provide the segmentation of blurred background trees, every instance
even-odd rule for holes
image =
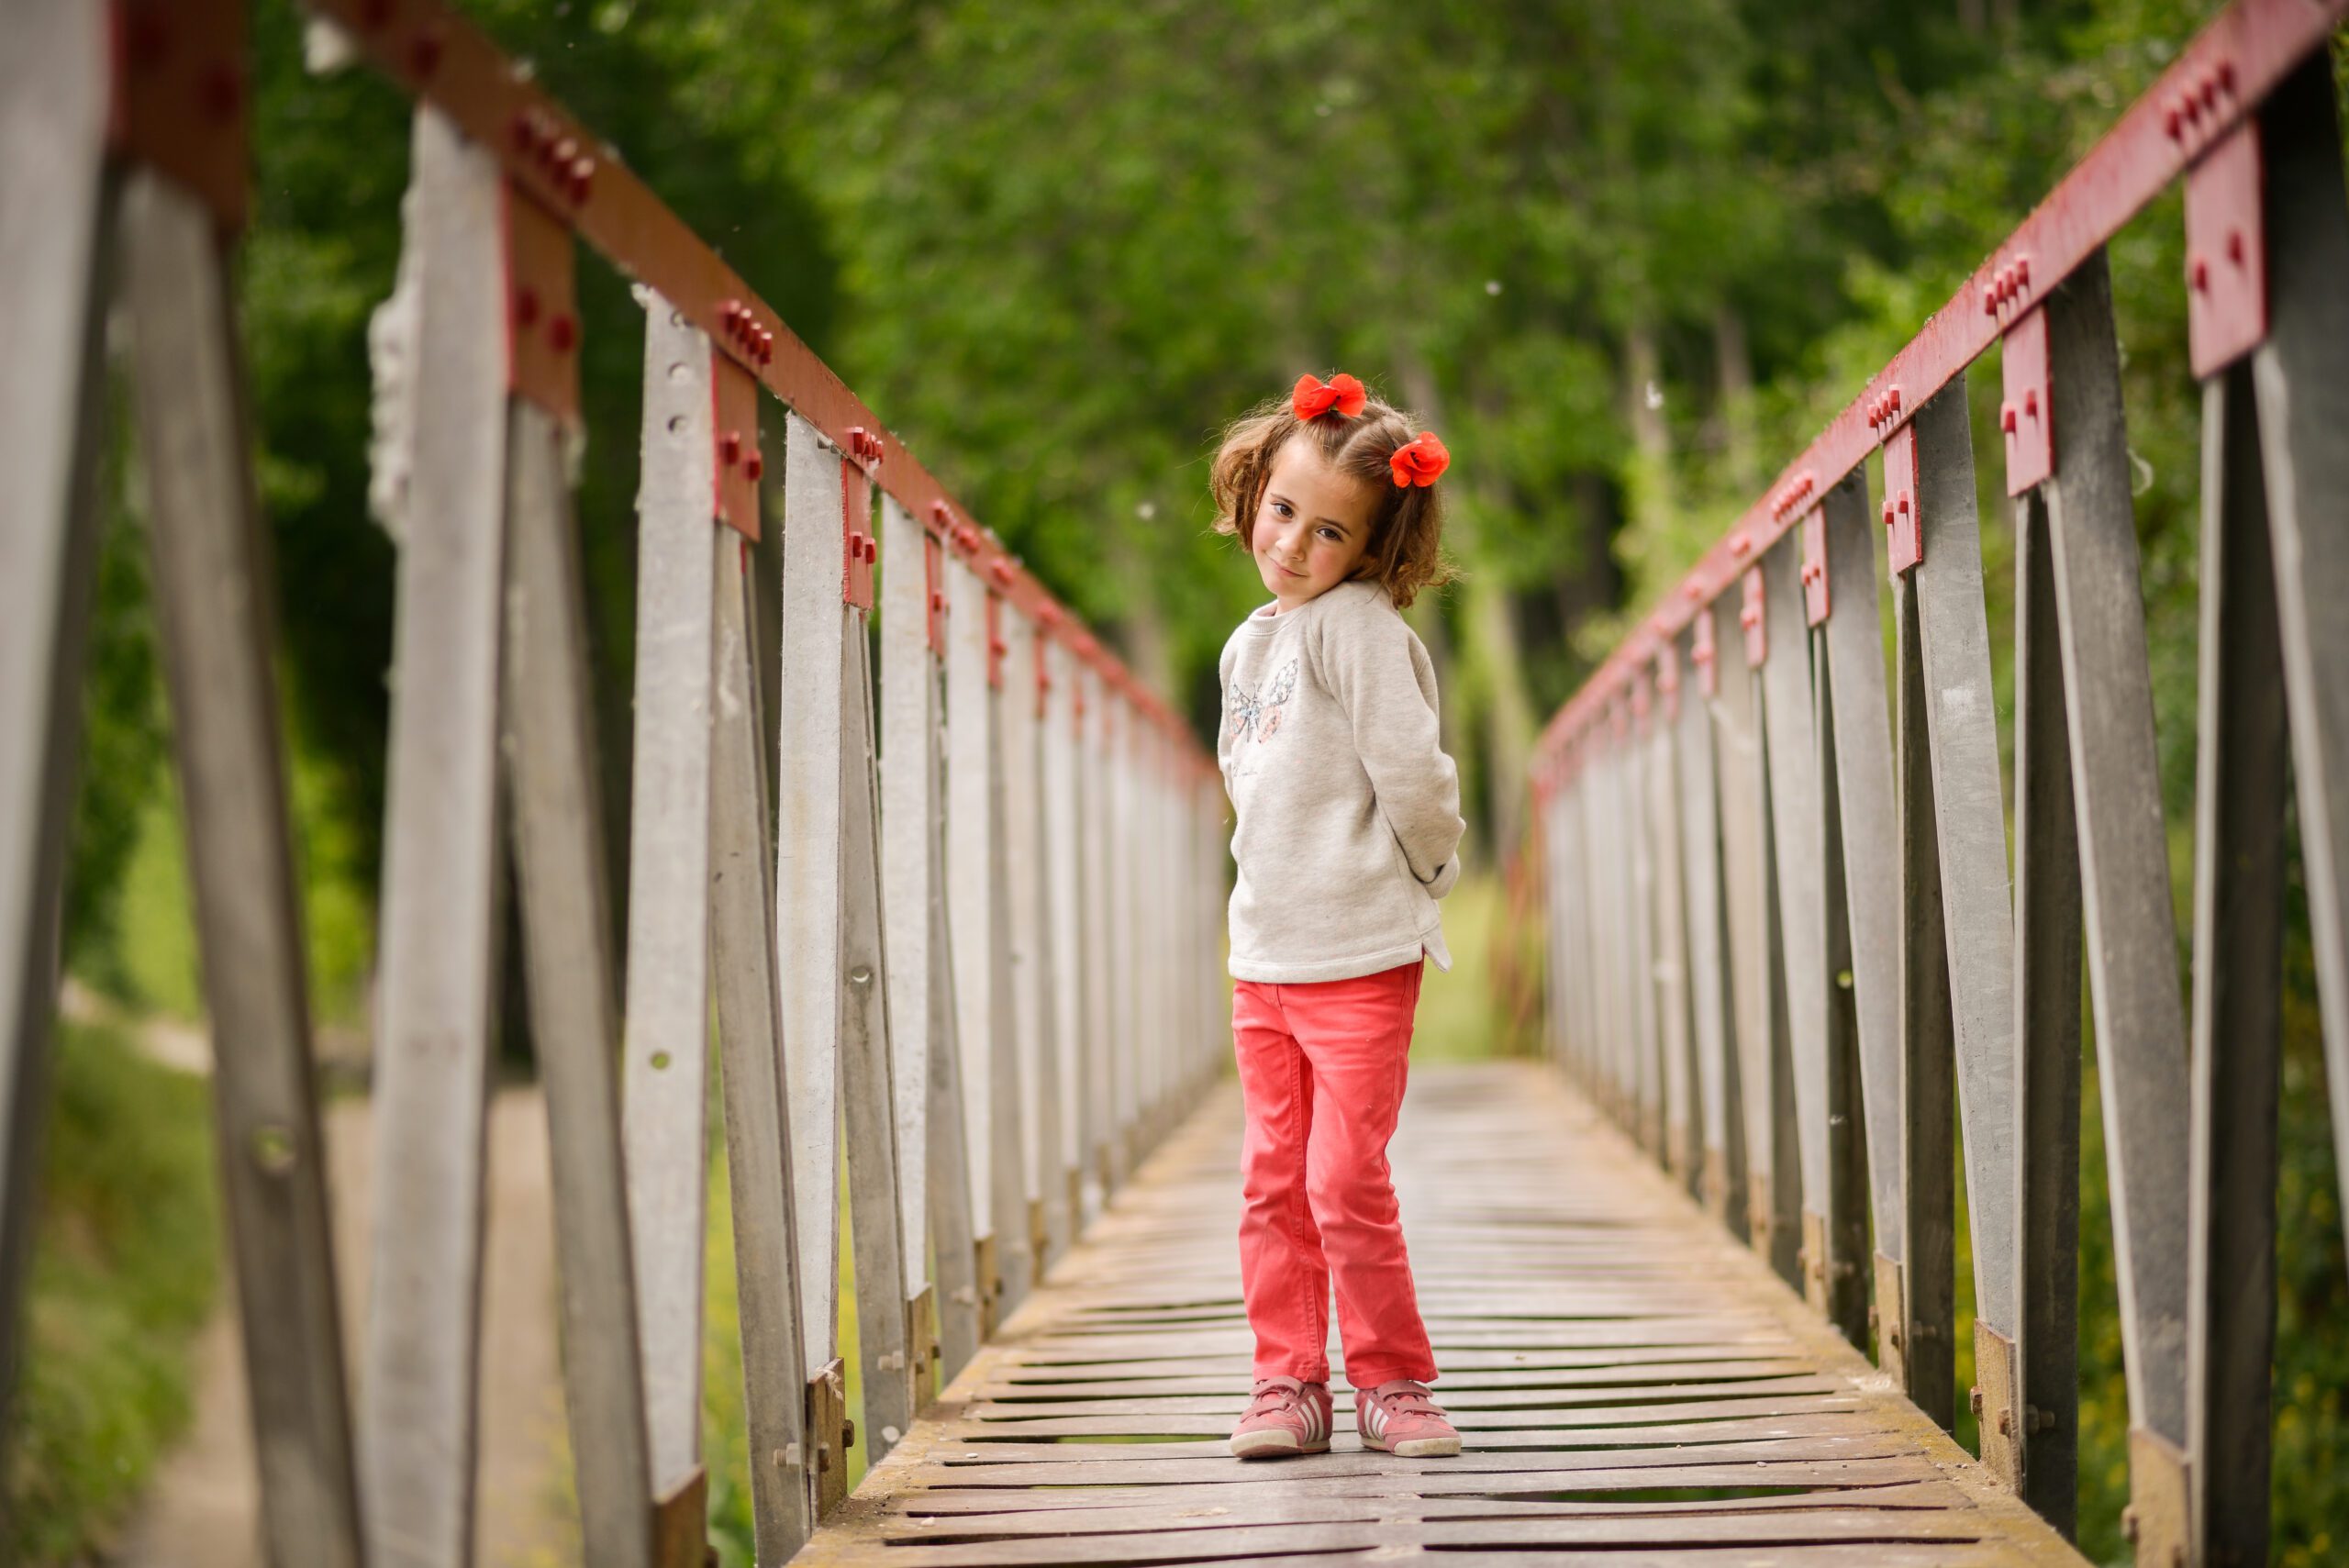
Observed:
[[[1310,371],[1351,370],[1427,417],[1451,446],[1456,584],[1413,614],[1442,672],[1450,741],[1467,782],[1473,856],[1494,866],[1523,831],[1522,768],[1536,728],[1615,639],[1921,323],[2210,16],[2216,0],[1963,0],[1917,6],[1742,0],[867,0],[858,5],[475,0],[465,6],[735,264],[972,509],[1208,731],[1217,708],[1216,651],[1258,595],[1252,573],[1209,528],[1205,462],[1219,424]],[[381,820],[390,635],[391,545],[365,514],[366,315],[390,288],[408,140],[402,101],[367,74],[307,75],[300,20],[274,2],[256,8],[256,219],[240,263],[265,500],[276,551],[305,886],[320,1007],[330,1023],[363,1023]],[[85,984],[139,1007],[197,1009],[128,451],[115,453],[69,916],[71,967]],[[2285,1086],[2285,1364],[2277,1376],[2279,1561],[2328,1561],[2349,1496],[2342,1409],[2349,1309],[2305,935],[2297,888]],[[2186,361],[2175,195],[2114,245],[2165,776],[2183,897],[2193,787],[2197,396]],[[611,812],[625,822],[640,319],[623,282],[582,259],[587,445],[581,490]],[[2087,1162],[2085,1545],[2116,1553],[2122,1421],[2094,1125]],[[2010,554],[1999,473],[1982,483],[1994,643],[2010,628]],[[1996,373],[1975,373],[1978,451],[1995,452]]]

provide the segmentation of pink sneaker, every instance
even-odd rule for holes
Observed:
[[[1453,1456],[1461,1452],[1460,1436],[1423,1383],[1398,1378],[1355,1393],[1357,1425],[1364,1446],[1406,1457]]]
[[[1332,1401],[1326,1382],[1305,1383],[1294,1377],[1279,1376],[1256,1381],[1250,1404],[1230,1439],[1230,1452],[1243,1460],[1328,1452],[1333,1421]]]

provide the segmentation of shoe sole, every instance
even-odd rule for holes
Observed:
[[[1362,1440],[1365,1448],[1388,1452],[1399,1457],[1449,1457],[1458,1455],[1462,1450],[1459,1437],[1405,1440],[1391,1445],[1364,1434]]]
[[[1237,1457],[1245,1460],[1271,1459],[1329,1452],[1330,1445],[1326,1440],[1317,1444],[1304,1444],[1288,1433],[1274,1429],[1266,1429],[1252,1432],[1234,1435],[1230,1441],[1230,1451]]]

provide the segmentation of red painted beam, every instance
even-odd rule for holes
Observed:
[[[1687,625],[1696,606],[1714,599],[1736,581],[1745,565],[1801,520],[1799,510],[1776,516],[1773,501],[1809,473],[1821,493],[1863,463],[1887,435],[1979,357],[2017,317],[2112,237],[2226,131],[2249,118],[2265,97],[2308,56],[2327,47],[2331,34],[2349,13],[2349,0],[2239,0],[2207,27],[1954,295],[1787,468],[1545,727],[1540,746],[1546,750],[1594,727],[1631,677]],[[1899,412],[1888,421],[1868,416],[1897,395]]]

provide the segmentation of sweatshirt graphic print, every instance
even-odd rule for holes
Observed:
[[[1456,768],[1440,746],[1433,668],[1430,657],[1381,585],[1347,582],[1286,613],[1254,612],[1232,633],[1220,658],[1223,706],[1217,754],[1235,812],[1232,849],[1238,873],[1230,907],[1230,973],[1240,980],[1301,984],[1370,974],[1429,955],[1450,969],[1437,903],[1457,881],[1461,821]]]

